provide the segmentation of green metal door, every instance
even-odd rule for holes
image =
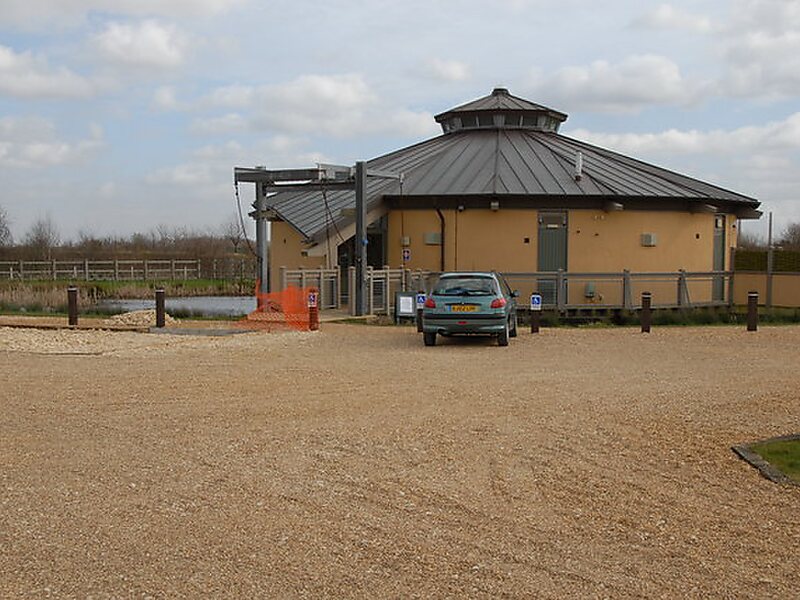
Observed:
[[[560,270],[567,271],[567,211],[541,211],[538,216],[538,271],[543,272],[556,272]],[[556,290],[557,286],[557,277],[554,273],[553,277],[540,278],[538,282],[539,290],[544,304],[556,304],[557,300]],[[563,301],[566,302],[566,289],[563,289],[564,297]]]
[[[726,219],[724,215],[716,215],[714,223],[713,262],[713,271],[725,271],[725,229]],[[712,299],[716,302],[722,302],[725,298],[725,285],[724,276],[720,275],[714,275],[712,287]]]

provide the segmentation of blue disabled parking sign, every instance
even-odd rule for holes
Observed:
[[[542,295],[535,293],[530,296],[530,309],[533,311],[542,311]]]
[[[418,293],[416,296],[416,305],[417,309],[423,308],[424,304],[426,300],[426,294],[422,293]]]

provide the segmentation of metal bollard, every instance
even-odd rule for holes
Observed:
[[[424,296],[425,292],[422,290],[418,290],[417,294],[416,311],[416,320],[417,332],[423,332],[423,324],[422,320],[423,316],[423,308],[424,302],[420,304],[419,300],[420,296]]]
[[[531,328],[531,333],[535,334],[539,333],[541,321],[542,299],[541,294],[534,292],[531,296],[530,308]]]
[[[156,310],[156,328],[165,328],[165,290],[162,288],[158,288],[155,290]]]
[[[641,297],[642,307],[640,320],[641,322],[641,333],[649,333],[651,329],[651,306],[652,294],[649,292],[643,292]]]
[[[78,288],[74,286],[70,286],[67,290],[68,300],[68,323],[70,327],[76,327],[78,324]]]
[[[309,330],[314,331],[319,330],[319,322],[318,291],[316,288],[310,288],[308,294],[308,302],[307,302],[309,313]]]
[[[531,333],[536,334],[540,332],[541,312],[539,311],[531,311]]]
[[[747,331],[757,331],[758,327],[758,299],[759,295],[757,291],[749,291],[748,296]]]

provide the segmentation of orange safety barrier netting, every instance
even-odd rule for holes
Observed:
[[[262,293],[258,292],[260,286],[257,281],[255,294],[257,301],[257,308],[238,323],[245,328],[273,330],[286,327],[298,330],[310,330],[308,299],[308,295],[312,288],[301,288],[294,286],[288,286],[285,290],[278,292]]]

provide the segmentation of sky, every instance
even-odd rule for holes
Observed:
[[[638,0],[390,0],[115,0],[0,0],[0,205],[8,215],[14,237],[20,241],[35,220],[50,217],[66,240],[82,235],[126,235],[165,227],[218,232],[237,215],[232,172],[234,166],[309,167],[319,162],[353,164],[441,134],[432,116],[503,86],[516,95],[570,114],[560,132],[760,199],[764,212],[774,211],[776,231],[800,219],[800,0],[698,0],[663,3]],[[767,219],[745,222],[744,231],[763,235]],[[252,184],[240,187],[245,210],[253,197]]]

